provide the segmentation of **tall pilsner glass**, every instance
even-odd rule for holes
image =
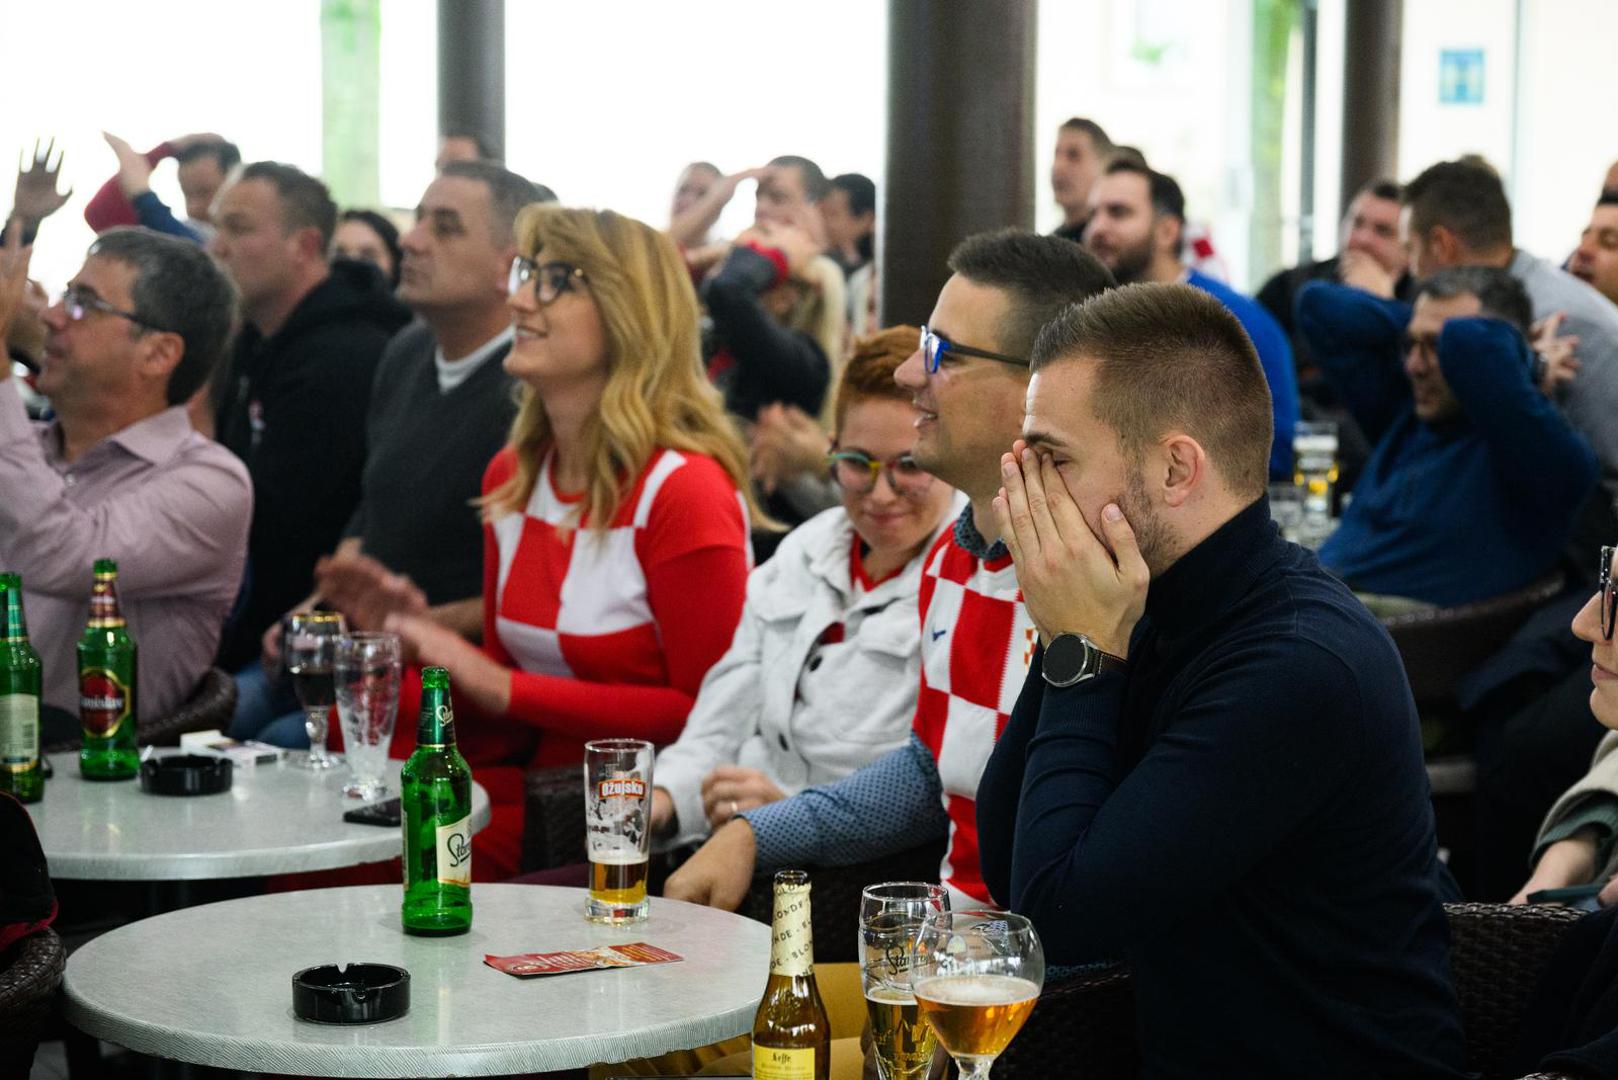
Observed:
[[[921,1012],[935,1030],[938,1039],[958,1065],[962,1080],[987,1080],[993,1062],[1017,1034],[1032,1011],[1042,989],[1044,966],[1042,947],[1029,920],[1004,911],[974,910],[930,915],[918,935],[914,961],[911,967],[911,985]]]
[[[890,882],[866,887],[861,896],[859,955],[862,981],[879,1073],[884,1080],[926,1080],[937,1041],[930,1024],[921,1015],[909,981],[917,938],[928,916],[949,910],[948,892],[940,885],[921,882]]]
[[[360,632],[342,636],[337,642],[334,666],[337,710],[342,726],[346,756],[354,778],[344,786],[344,795],[376,801],[387,793],[386,778],[388,751],[396,727],[401,675],[401,646],[399,637],[392,633]]]
[[[585,773],[587,842],[591,873],[586,915],[593,921],[612,923],[636,922],[646,918],[650,907],[647,895],[654,746],[648,741],[631,739],[606,739],[586,743]]]

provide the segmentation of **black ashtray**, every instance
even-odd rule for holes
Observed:
[[[298,1018],[315,1022],[337,1024],[366,1024],[394,1019],[408,1013],[410,992],[409,973],[402,968],[386,964],[356,963],[345,966],[327,965],[306,968],[292,977],[293,1008]]]
[[[185,796],[216,794],[228,791],[232,785],[233,763],[226,757],[183,754],[148,758],[140,765],[139,778],[141,789],[148,793],[160,795]]]

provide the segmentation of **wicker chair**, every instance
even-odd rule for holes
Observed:
[[[582,863],[587,857],[583,781],[579,765],[530,770],[525,779],[525,811],[521,855],[521,869],[525,873]]]
[[[56,933],[47,927],[14,944],[0,959],[4,966],[0,971],[0,1077],[25,1077],[29,1074],[40,1039],[50,1020],[65,966],[66,950]]]
[[[1449,704],[1453,699],[1457,682],[1499,649],[1533,611],[1561,594],[1565,581],[1559,570],[1523,589],[1483,601],[1446,608],[1424,610],[1386,617],[1381,622],[1393,639],[1404,663],[1413,695],[1419,707]]]
[[[176,746],[182,734],[197,731],[222,730],[229,725],[237,701],[237,691],[234,679],[220,668],[209,668],[190,697],[168,716],[142,721],[137,728],[137,741],[142,745]],[[44,748],[48,753],[76,752],[81,742],[75,737],[53,742]]]
[[[1467,1042],[1467,1067],[1489,1080],[1500,1080],[1511,1075],[1503,1071],[1519,1035],[1522,1016],[1544,969],[1561,938],[1582,913],[1554,907],[1477,904],[1445,905],[1451,928],[1451,964]],[[993,1075],[999,1080],[1051,1076],[1051,1062],[1066,1062],[1066,1072],[1093,1080],[1134,1077],[1140,1065],[1134,1042],[1133,1004],[1126,971],[1113,968],[1048,986],[1025,1027],[996,1064]],[[1568,1080],[1560,1074],[1534,1074],[1530,1080]]]

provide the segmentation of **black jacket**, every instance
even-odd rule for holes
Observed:
[[[380,275],[368,265],[338,260],[327,279],[306,295],[279,331],[267,340],[253,326],[243,326],[218,393],[216,437],[246,463],[254,485],[254,514],[250,532],[246,595],[225,631],[220,650],[221,663],[231,671],[258,656],[261,633],[311,590],[314,561],[333,550],[358,500],[365,453],[365,420],[373,376],[385,343],[410,320],[410,312],[392,297]]]
[[[778,402],[795,406],[811,416],[818,415],[828,389],[832,367],[824,352],[810,335],[785,328],[763,308],[760,299],[775,279],[776,267],[769,258],[743,246],[732,250],[717,273],[705,283],[703,295],[713,322],[718,346],[729,353],[731,363],[715,376],[729,412],[752,421],[763,406]]]

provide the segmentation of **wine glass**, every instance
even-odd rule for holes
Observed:
[[[370,800],[378,799],[387,793],[384,771],[397,717],[401,670],[401,643],[397,633],[359,632],[337,638],[334,663],[336,705],[343,732],[346,759],[355,776],[343,789],[346,796]]]
[[[283,650],[287,672],[293,677],[295,691],[305,712],[305,722],[311,746],[306,757],[297,761],[301,767],[319,770],[336,766],[341,762],[326,751],[329,717],[335,698],[334,660],[337,640],[345,631],[344,618],[337,612],[315,611],[291,614],[287,619],[283,635]]]
[[[926,1080],[937,1041],[931,1026],[921,1015],[910,985],[910,973],[917,937],[928,916],[949,909],[948,892],[940,885],[921,882],[888,882],[864,888],[861,900],[859,950],[862,983],[869,1016],[878,1071],[883,1080]]]
[[[929,916],[919,931],[911,971],[911,985],[920,1010],[958,1066],[962,1080],[987,1080],[993,1062],[1020,1030],[1038,999],[1044,978],[1044,955],[1037,935],[1027,918],[1003,911],[975,910],[960,912],[937,912]]]

